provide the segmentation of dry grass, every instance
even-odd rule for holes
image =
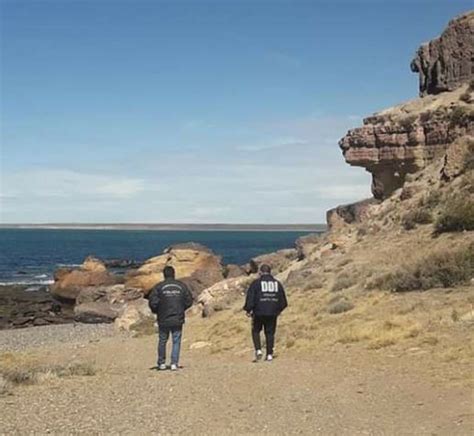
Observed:
[[[331,287],[331,291],[334,292],[340,291],[351,287],[357,284],[357,279],[355,275],[348,272],[343,272],[337,276],[334,282]]]
[[[0,368],[0,392],[8,392],[12,387],[22,385],[30,385],[47,382],[57,378],[77,376],[92,376],[96,374],[94,366],[88,363],[72,363],[60,365],[58,364],[40,364],[33,362],[19,361],[15,361],[15,364],[3,364]]]
[[[340,299],[342,300],[331,302],[330,302],[327,308],[328,313],[333,314],[339,314],[350,311],[354,308],[354,305],[349,301],[345,299]]]
[[[422,290],[426,290],[434,288],[449,288],[467,283],[474,276],[474,244],[473,244],[456,249],[452,249],[439,252],[435,252],[416,262],[399,266],[395,271],[380,275],[366,285],[370,289],[378,288],[398,292],[405,292]]]
[[[460,194],[455,194],[448,197],[445,202],[435,223],[435,227],[436,233],[452,232],[469,231],[474,230],[474,200],[468,196]]]

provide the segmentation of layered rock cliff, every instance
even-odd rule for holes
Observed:
[[[421,47],[412,63],[412,69],[420,73],[420,93],[423,97],[377,113],[365,119],[363,127],[352,129],[339,143],[346,160],[350,165],[363,167],[373,175],[372,191],[375,198],[380,199],[386,198],[403,185],[407,174],[418,172],[435,159],[443,156],[448,146],[462,136],[474,135],[474,87],[472,82],[474,77],[473,50],[474,34],[474,11],[451,21],[442,36]]]

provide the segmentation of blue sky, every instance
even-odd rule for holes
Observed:
[[[370,177],[362,168],[350,168],[344,161],[336,142],[348,129],[359,125],[363,116],[417,95],[417,76],[409,71],[409,63],[419,44],[438,35],[452,17],[472,8],[472,1],[443,0],[261,1],[29,0],[1,0],[1,150],[0,221],[5,222],[148,222],[307,223],[324,222],[327,208],[370,196]]]

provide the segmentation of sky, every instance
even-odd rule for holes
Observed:
[[[408,66],[419,45],[439,35],[452,17],[473,8],[470,0],[340,0],[324,1],[274,0],[166,1],[154,0],[0,0],[1,37],[0,92],[0,223],[74,222],[79,223],[323,223],[328,208],[370,197],[370,175],[362,168],[349,167],[344,160],[337,143],[348,129],[360,125],[364,116],[417,96],[418,79]]]

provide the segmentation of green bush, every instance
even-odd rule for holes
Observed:
[[[467,231],[474,230],[474,201],[465,195],[459,195],[448,198],[440,212],[435,224],[435,229],[436,233],[453,232]]]
[[[462,249],[447,251],[443,253],[436,253],[427,257],[413,266],[407,266],[385,276],[378,278],[378,287],[396,292],[404,292],[420,290],[425,290],[438,287],[445,288],[452,287],[469,282],[474,273],[474,244]]]

